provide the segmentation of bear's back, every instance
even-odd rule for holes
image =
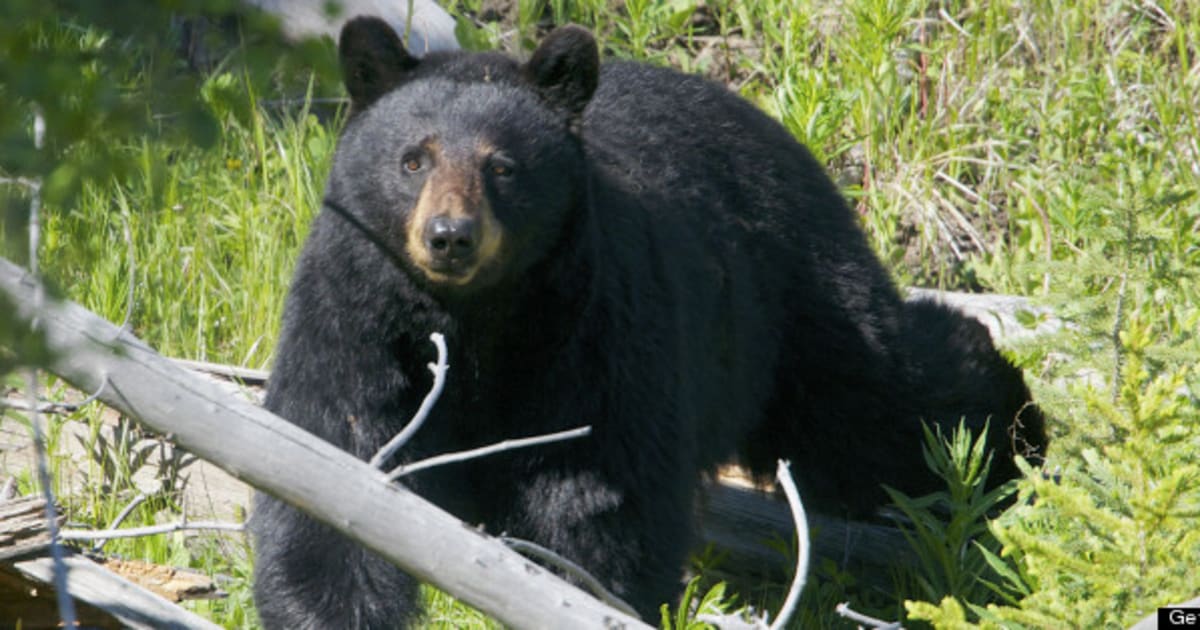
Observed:
[[[583,134],[590,158],[636,185],[639,193],[662,193],[675,200],[671,207],[686,207],[689,198],[696,196],[707,206],[719,204],[747,219],[771,219],[771,212],[787,211],[803,200],[820,200],[823,214],[846,217],[840,196],[813,156],[783,126],[736,93],[703,77],[633,62],[612,62],[602,65],[599,86],[584,115]],[[780,182],[788,183],[791,194],[780,195]]]

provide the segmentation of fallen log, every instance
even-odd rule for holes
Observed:
[[[68,589],[73,599],[84,604],[76,607],[83,627],[116,628],[132,628],[138,630],[220,630],[218,626],[184,609],[81,555],[68,553],[64,559],[69,574]],[[20,628],[61,628],[53,590],[54,563],[48,555],[41,555],[0,566],[0,617],[7,621],[20,621]]]
[[[54,590],[53,562],[48,553],[49,537],[42,495],[0,500],[0,628],[11,622],[24,629],[56,628],[61,626]],[[83,556],[68,553],[66,562],[69,572],[68,589],[76,604],[80,624],[90,628],[185,629],[216,630],[217,626],[177,606],[160,595],[170,591],[164,586],[156,593]],[[160,573],[175,575],[177,571],[167,567],[157,567]],[[200,586],[201,579],[188,582],[193,588]],[[181,577],[176,581],[182,586],[186,579]]]
[[[39,495],[30,496],[5,500],[0,497],[0,563],[19,557],[38,553],[48,548],[50,540],[45,512],[45,500]],[[62,518],[60,514],[58,521],[61,526]]]

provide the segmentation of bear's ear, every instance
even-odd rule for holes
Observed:
[[[590,32],[580,26],[566,25],[551,32],[541,43],[523,69],[526,80],[534,87],[548,104],[567,113],[571,119],[577,119],[591,98],[598,84],[600,62],[596,43]]]
[[[408,53],[394,29],[384,21],[376,17],[360,16],[347,22],[341,30],[338,48],[344,83],[352,101],[352,111],[361,111],[402,82],[405,75],[418,65],[419,60]]]

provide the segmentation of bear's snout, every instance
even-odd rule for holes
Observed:
[[[438,215],[427,221],[423,231],[424,242],[431,259],[435,265],[453,267],[469,262],[474,258],[481,236],[480,224],[472,217],[454,217],[447,215]]]

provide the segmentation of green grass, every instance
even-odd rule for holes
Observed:
[[[1019,575],[993,602],[1027,607],[1023,623],[1067,622],[1069,610],[1087,610],[1096,624],[1122,625],[1167,596],[1193,596],[1169,545],[1200,525],[1194,497],[1200,420],[1185,396],[1200,393],[1200,340],[1200,285],[1192,273],[1200,264],[1200,10],[1187,2],[1099,2],[861,0],[709,1],[701,15],[692,1],[626,1],[620,11],[604,0],[521,2],[513,25],[486,24],[473,37],[480,45],[526,51],[536,42],[544,16],[594,27],[609,55],[670,65],[725,81],[781,121],[829,166],[855,204],[873,244],[901,283],[1025,294],[1051,305],[1074,326],[1062,336],[1011,349],[1052,419],[1052,465],[1065,472],[1062,494],[1040,485],[1036,528],[1002,519],[995,526]],[[48,207],[41,261],[48,276],[73,299],[117,322],[125,318],[130,271],[135,277],[133,332],[167,355],[269,368],[291,269],[318,202],[336,138],[336,130],[296,107],[282,112],[237,102],[247,88],[236,73],[208,77],[203,93],[221,122],[219,141],[209,149],[190,148],[165,136],[142,140],[119,139],[117,151],[135,165],[123,178],[90,183],[69,207]],[[205,612],[229,627],[253,627],[248,592],[249,553],[216,542],[194,548],[164,538],[113,545],[127,554],[163,562],[177,561],[231,576],[229,602],[204,605]],[[832,626],[832,606],[842,600],[893,619],[903,614],[902,592],[878,593],[832,566],[818,564],[803,615],[807,625]],[[1155,576],[1155,588],[1115,594],[1052,552],[1092,536],[1095,544],[1072,549],[1112,564],[1097,572],[1115,576],[1140,567]],[[1144,558],[1128,558],[1103,545],[1101,533],[1074,531],[1065,516],[1094,515],[1087,502],[1125,536],[1148,541]],[[434,627],[485,627],[489,623],[430,591]],[[111,495],[80,499],[81,513],[102,524],[121,504]],[[749,585],[738,601],[773,606],[781,585]],[[1170,481],[1180,496],[1139,504],[1138,488],[1158,488]],[[458,13],[478,11],[480,0],[447,3]],[[924,616],[951,623],[952,603]],[[1101,375],[1099,385],[1075,378],[1082,369]],[[137,517],[149,523],[157,517],[149,506]],[[897,583],[912,585],[918,576],[898,575]],[[1088,593],[1108,593],[1108,605]],[[1172,462],[1168,471],[1149,462]]]
[[[276,120],[257,110],[245,126],[228,117],[218,146],[206,151],[145,143],[132,149],[139,157],[140,168],[129,183],[87,187],[74,210],[49,215],[42,258],[49,275],[63,285],[71,297],[118,322],[125,317],[131,266],[135,277],[133,328],[163,354],[257,367],[268,366],[294,261],[319,201],[335,140],[335,131],[304,114]],[[128,248],[124,235],[127,226],[134,245]]]

